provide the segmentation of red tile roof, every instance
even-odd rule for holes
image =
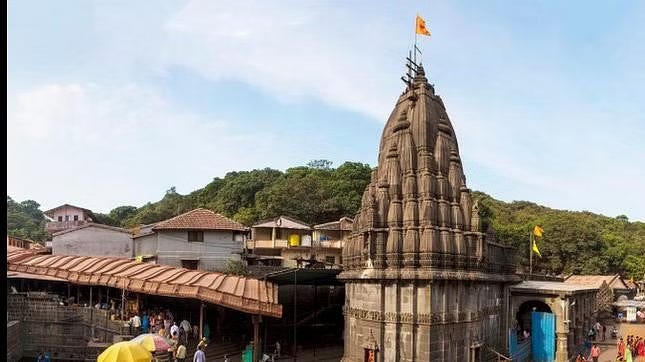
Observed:
[[[154,264],[136,262],[126,259],[99,257],[52,255],[40,255],[24,249],[8,252],[7,259],[8,276],[19,277],[32,277],[36,279],[55,278],[83,285],[98,285],[125,289],[129,291],[155,295],[190,298],[219,305],[247,313],[256,314],[280,318],[282,314],[282,306],[278,301],[278,288],[275,284],[257,279],[220,273],[186,269]]]
[[[221,230],[244,231],[248,230],[245,226],[231,219],[207,209],[199,208],[158,223],[151,229],[155,231],[160,230]]]

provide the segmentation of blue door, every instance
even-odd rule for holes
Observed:
[[[553,313],[535,312],[531,312],[531,332],[532,362],[552,362],[555,358],[555,317]]]

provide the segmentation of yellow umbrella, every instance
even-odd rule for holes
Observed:
[[[97,358],[97,362],[148,362],[152,361],[152,355],[145,348],[138,344],[126,341],[124,342],[119,342],[112,345],[102,352]]]

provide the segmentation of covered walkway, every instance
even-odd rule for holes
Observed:
[[[26,275],[32,275],[35,279],[54,278],[81,285],[114,287],[133,292],[162,296],[190,298],[218,305],[249,314],[280,318],[282,314],[282,307],[278,302],[278,287],[273,283],[256,279],[213,272],[177,268],[161,265],[136,262],[126,259],[101,257],[39,255],[26,250],[14,250],[7,254],[7,271]]]

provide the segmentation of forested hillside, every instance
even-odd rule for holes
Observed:
[[[267,168],[261,170],[230,172],[223,178],[216,178],[203,188],[186,195],[179,194],[172,186],[160,201],[139,206],[120,206],[105,214],[94,213],[98,222],[117,226],[130,227],[164,220],[197,207],[204,207],[223,214],[249,226],[262,219],[283,215],[291,216],[311,224],[337,220],[343,216],[353,217],[360,206],[361,196],[370,178],[371,168],[366,164],[347,162],[334,169],[329,161],[319,160],[304,166],[290,168],[284,172]],[[502,202],[480,192],[474,192],[474,198],[480,200],[483,220],[495,229],[498,241],[515,246],[522,264],[528,264],[528,233],[536,223],[545,229],[544,237],[537,242],[543,258],[534,257],[534,270],[552,273],[610,274],[619,273],[639,279],[645,277],[645,222],[631,222],[624,216],[610,217],[584,212],[556,210],[525,201]],[[7,197],[8,233],[41,241],[47,237],[43,230],[44,220],[37,202],[29,200],[18,203]]]

